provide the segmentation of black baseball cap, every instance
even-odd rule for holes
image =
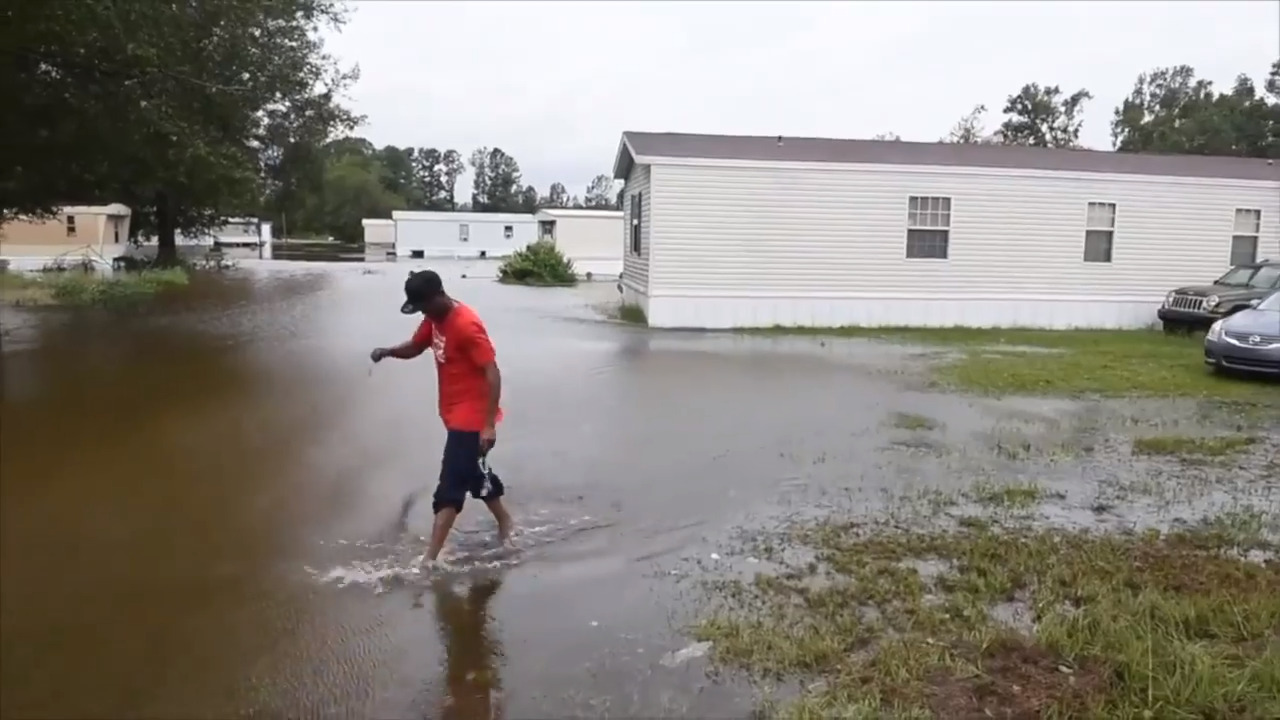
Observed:
[[[411,271],[405,282],[404,289],[406,299],[400,310],[405,314],[415,314],[423,312],[427,303],[439,296],[444,294],[442,280],[438,273],[431,270],[423,270],[419,271]]]

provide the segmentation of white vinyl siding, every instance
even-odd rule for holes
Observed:
[[[538,227],[533,214],[513,213],[483,213],[428,211],[392,211],[396,256],[409,257],[418,254],[425,258],[442,257],[478,257],[497,258],[504,257],[536,240]]]
[[[1280,256],[1280,183],[1177,179],[1128,175],[1080,175],[959,168],[844,165],[827,168],[787,168],[665,164],[652,166],[652,203],[645,216],[653,221],[650,295],[768,297],[903,297],[957,300],[1053,298],[1161,300],[1170,288],[1212,280],[1225,270],[1224,223],[1238,206],[1263,208],[1259,255]],[[923,262],[903,256],[904,197],[951,197],[948,262]],[[1081,246],[1081,211],[1100,197],[1124,209],[1123,242],[1115,244],[1107,273],[1097,273],[1098,264],[1083,261]]]
[[[1262,211],[1258,209],[1246,208],[1236,208],[1234,215],[1233,233],[1231,239],[1230,254],[1229,261],[1231,265],[1249,264],[1257,261],[1259,249],[1259,239],[1261,228]]]
[[[642,293],[648,294],[650,290],[650,267],[652,260],[651,230],[652,226],[651,168],[646,165],[638,165],[633,166],[623,189],[624,204],[623,209],[623,262],[622,283]],[[632,235],[633,203],[636,196],[640,197],[640,253],[632,252]]]

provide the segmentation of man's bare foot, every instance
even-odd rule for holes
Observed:
[[[453,570],[454,566],[448,562],[449,558],[442,553],[437,559],[432,560],[426,555],[421,556],[418,560],[417,565],[418,572],[423,575],[429,575],[441,572],[449,572]]]

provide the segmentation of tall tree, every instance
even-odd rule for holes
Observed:
[[[939,141],[944,143],[967,144],[994,144],[999,141],[985,130],[985,116],[987,109],[985,105],[978,104],[970,112],[962,117],[952,128],[948,135]]]
[[[532,185],[528,185],[521,191],[519,212],[531,213],[535,212],[539,206],[539,194],[536,188]]]
[[[485,165],[487,177],[487,206],[489,212],[520,212],[522,191],[522,175],[518,164],[515,159],[496,146],[489,151]]]
[[[473,173],[472,181],[471,208],[473,212],[490,212],[491,199],[490,186],[491,174],[489,168],[489,160],[490,150],[487,146],[474,149],[468,161]]]
[[[409,206],[416,207],[423,205],[425,187],[419,181],[415,166],[415,152],[413,148],[404,148],[388,145],[376,152],[376,162],[380,169],[379,178],[384,187],[391,193],[405,199]]]
[[[340,242],[359,243],[363,235],[362,220],[366,218],[389,217],[392,211],[407,208],[406,198],[387,187],[385,168],[380,165],[380,153],[363,157],[352,154],[336,157],[326,168],[323,190],[310,219],[318,234],[330,235]]]
[[[1114,112],[1111,127],[1113,144],[1117,150],[1280,158],[1280,59],[1272,65],[1263,95],[1258,93],[1252,80],[1242,74],[1228,93],[1216,93],[1210,81],[1197,78],[1194,69],[1185,65],[1155,69],[1139,76],[1130,94]]]
[[[447,206],[440,209],[458,210],[456,198],[456,189],[457,181],[465,170],[465,165],[459,153],[453,149],[448,149],[443,153],[440,165],[440,176],[443,181],[444,192],[443,201]]]
[[[1084,103],[1093,97],[1089,91],[1082,89],[1064,97],[1060,86],[1041,86],[1036,83],[1028,83],[1016,94],[1009,96],[1003,111],[1007,118],[1001,125],[998,134],[1001,142],[1005,144],[1060,148],[1079,148],[1079,138],[1083,121],[1082,115]]]
[[[444,179],[442,175],[442,153],[435,148],[417,148],[413,154],[413,172],[416,185],[421,188],[423,207],[429,210],[437,210],[448,209],[444,199],[445,193]]]
[[[609,174],[601,174],[592,179],[586,190],[584,204],[589,208],[609,208],[613,206],[615,199],[614,180]]]
[[[31,139],[16,144],[0,171],[0,214],[51,212],[58,203],[119,201],[131,205],[136,223],[156,229],[160,261],[176,260],[176,236],[217,226],[225,216],[261,211],[265,192],[288,185],[282,161],[293,142],[325,138],[354,124],[356,118],[337,106],[336,97],[354,78],[322,50],[321,29],[342,24],[344,13],[335,0],[280,0],[264,5],[256,0],[206,0],[198,4],[144,0],[83,0],[73,3],[10,3],[2,32],[15,60],[0,71],[0,87],[16,99],[4,113],[4,137]]]
[[[546,207],[561,208],[569,206],[570,197],[566,187],[561,183],[555,182],[550,185],[548,195],[544,199],[543,203]]]

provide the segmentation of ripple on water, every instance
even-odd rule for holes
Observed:
[[[343,540],[322,543],[335,549],[336,563],[325,571],[308,566],[303,568],[318,582],[342,587],[357,586],[373,589],[377,594],[412,585],[432,574],[422,569],[428,538],[412,534],[405,534],[393,541]],[[435,571],[445,573],[465,573],[514,566],[522,563],[543,546],[563,542],[580,533],[608,527],[607,523],[588,516],[557,520],[535,512],[514,533],[515,549],[498,546],[493,532],[477,529],[456,529]]]

